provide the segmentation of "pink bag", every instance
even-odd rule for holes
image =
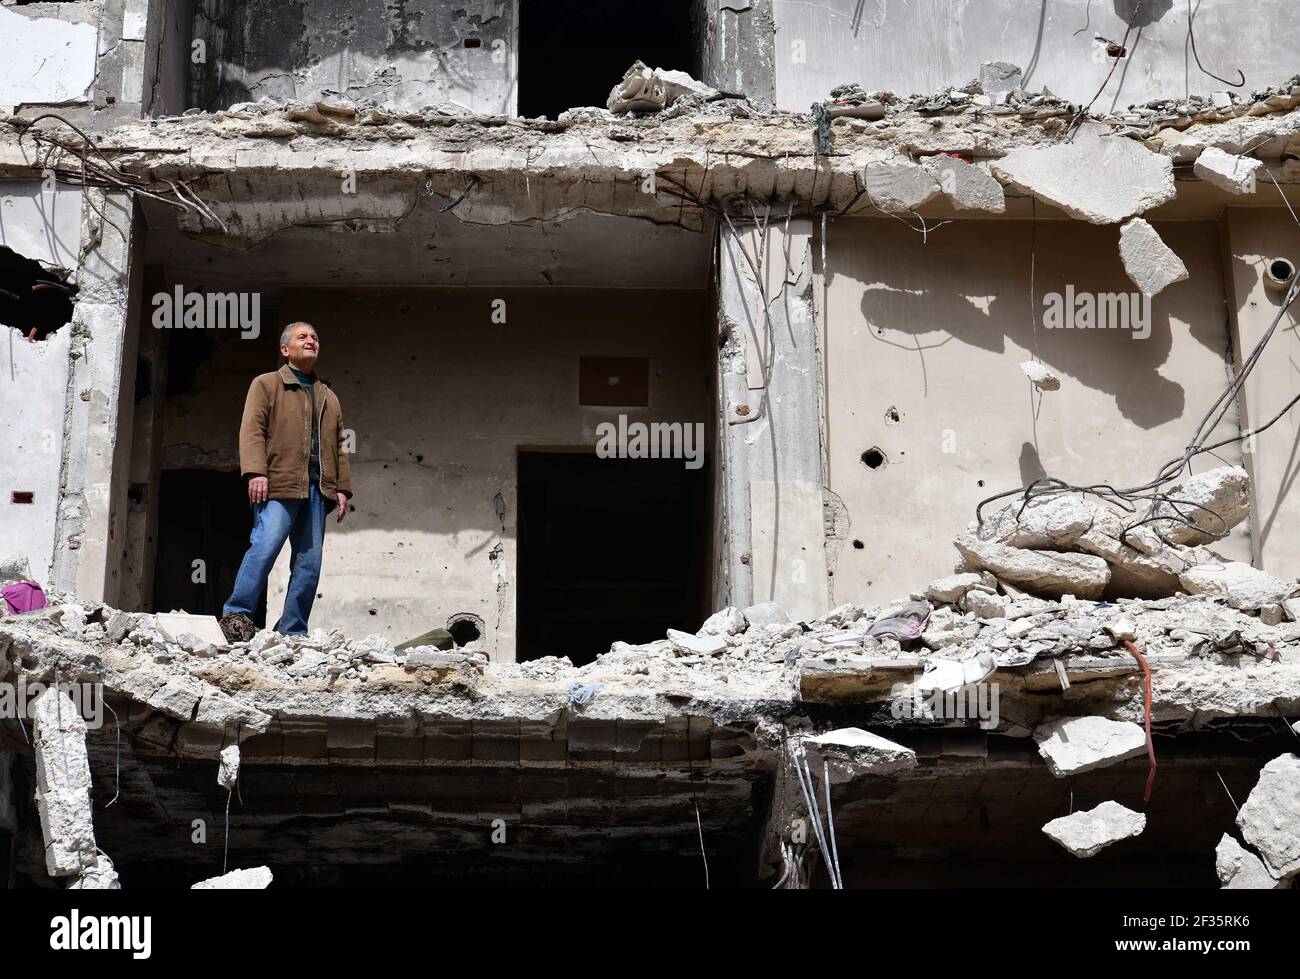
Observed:
[[[0,594],[13,613],[20,613],[33,611],[46,608],[48,604],[44,593],[40,586],[33,582],[19,582],[0,589]]]

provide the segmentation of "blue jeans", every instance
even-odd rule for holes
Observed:
[[[312,483],[308,499],[276,500],[253,504],[254,520],[249,547],[241,563],[232,594],[224,607],[223,614],[242,613],[251,617],[265,588],[269,574],[286,540],[291,542],[291,571],[282,615],[275,627],[276,632],[288,635],[306,635],[320,574],[326,518],[326,505],[317,485]]]

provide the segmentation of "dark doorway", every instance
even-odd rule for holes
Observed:
[[[707,467],[689,471],[680,459],[603,459],[588,453],[521,451],[519,455],[518,622],[517,658],[521,661],[548,655],[567,656],[578,666],[592,661],[618,639],[635,645],[664,638],[667,627],[694,630],[706,614],[710,531],[708,515]]]
[[[207,470],[163,470],[160,481],[158,540],[153,605],[155,612],[182,609],[189,613],[219,615],[231,592],[253,525],[244,478],[239,473]],[[253,618],[261,628],[265,622],[266,600],[264,593]],[[202,575],[196,574],[196,561],[202,561]]]
[[[650,67],[682,70],[699,77],[698,57],[692,34],[692,0],[659,0],[652,4],[631,5],[602,0],[567,0],[562,5],[545,0],[521,0],[519,10],[518,115],[525,117],[546,116],[553,119],[567,109],[585,106],[604,107],[611,89],[638,58]]]

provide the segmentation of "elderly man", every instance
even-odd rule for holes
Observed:
[[[309,323],[297,322],[286,327],[280,337],[280,352],[287,362],[276,371],[255,377],[247,395],[240,431],[240,461],[253,511],[254,524],[249,546],[219,623],[231,642],[251,639],[257,630],[251,616],[265,588],[270,571],[287,538],[291,546],[291,570],[283,612],[274,630],[287,635],[305,635],[319,579],[327,514],[337,506],[339,524],[344,520],[352,494],[348,454],[342,449],[343,427],[340,403],[334,392],[315,377],[314,370],[319,354],[319,338]]]

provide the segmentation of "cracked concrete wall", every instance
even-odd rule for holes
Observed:
[[[719,357],[719,409],[726,480],[724,503],[726,544],[721,553],[730,594],[714,596],[737,606],[774,599],[797,618],[815,617],[826,605],[828,595],[824,538],[822,457],[818,389],[818,346],[812,300],[812,224],[806,218],[784,223],[775,217],[766,235],[751,227],[723,233],[719,322],[725,340]]]
[[[1044,85],[1059,96],[1084,105],[1096,95],[1113,64],[1094,34],[1120,42],[1128,27],[1109,0],[815,0],[773,0],[776,24],[776,87],[778,107],[804,112],[812,102],[826,99],[831,89],[848,81],[905,95],[933,92],[946,85],[961,86],[979,76],[981,61],[1008,61],[1024,69],[1025,88],[1038,92]],[[1293,0],[1255,0],[1247,6],[1233,0],[1200,0],[1195,6],[1195,38],[1202,64],[1219,76],[1235,79],[1238,67],[1247,73],[1245,92],[1284,82],[1297,70]],[[1222,91],[1226,86],[1198,70],[1187,42],[1187,6],[1177,2],[1154,23],[1129,37],[1129,52],[1096,107],[1107,110],[1160,98],[1181,98],[1192,92]]]
[[[1210,221],[1154,221],[1158,231],[1189,267],[1190,279],[1171,286],[1154,299],[1147,340],[1120,329],[1047,329],[1042,301],[1049,292],[1133,292],[1119,257],[1116,228],[1061,221],[965,221],[931,230],[927,241],[897,220],[844,219],[829,224],[825,363],[830,487],[847,509],[849,545],[839,551],[835,601],[888,600],[909,592],[915,581],[950,574],[958,556],[949,539],[973,520],[978,501],[1048,474],[1078,484],[1140,485],[1151,479],[1161,462],[1181,455],[1195,423],[1227,385],[1230,356],[1224,276],[1217,223]],[[1037,392],[1019,365],[1036,357],[1061,378],[1060,390]],[[1249,560],[1250,542],[1244,524],[1215,547],[1233,560]],[[1238,446],[1227,446],[1193,471],[1242,462]],[[1236,413],[1229,413],[1210,441],[1238,434]],[[861,457],[876,448],[880,464],[871,469]]]
[[[1281,256],[1300,268],[1300,230],[1285,209],[1230,207],[1225,210],[1223,242],[1229,269],[1229,308],[1231,315],[1234,358],[1238,367],[1276,317],[1285,295],[1264,286],[1264,272],[1271,259]],[[1276,574],[1292,575],[1300,565],[1300,499],[1293,489],[1300,463],[1300,428],[1294,408],[1254,440],[1254,452],[1246,452],[1243,464],[1252,475],[1251,534],[1257,544],[1254,556],[1256,566]],[[1294,307],[1283,317],[1265,353],[1251,375],[1238,402],[1245,430],[1263,425],[1275,416],[1300,390],[1300,342],[1296,335],[1297,314]]]
[[[518,18],[514,0],[400,0],[394,4],[376,0],[336,0],[308,3],[297,0],[198,0],[192,36],[207,44],[207,61],[192,68],[191,100],[197,106],[211,110],[268,96],[313,102],[333,92],[355,99],[368,98],[406,112],[450,103],[474,113],[514,115],[516,100]]]
[[[745,95],[752,103],[771,104],[775,96],[774,31],[772,0],[697,0],[695,11],[695,29],[700,47],[701,78],[708,84],[722,91]]]

